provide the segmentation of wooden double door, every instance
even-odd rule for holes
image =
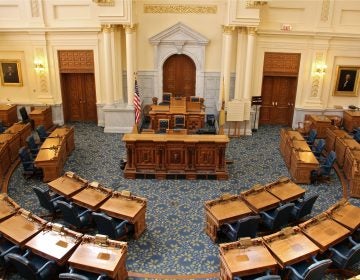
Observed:
[[[181,54],[176,54],[171,56],[164,62],[163,69],[163,92],[169,92],[173,94],[173,96],[195,96],[196,70],[195,64],[191,58],[185,55]]]
[[[61,76],[64,117],[65,122],[72,121],[97,122],[96,93],[95,88],[94,73],[62,73]]]
[[[275,76],[264,76],[262,86],[262,107],[261,105],[259,124],[277,124],[291,126],[293,118],[296,95],[297,81],[297,77]]]

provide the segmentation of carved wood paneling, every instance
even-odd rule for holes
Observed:
[[[92,50],[62,50],[58,52],[60,73],[94,73],[94,58]]]
[[[282,75],[297,76],[299,71],[300,59],[301,54],[297,53],[274,53],[266,52],[264,60],[264,75]]]

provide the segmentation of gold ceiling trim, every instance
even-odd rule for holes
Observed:
[[[100,6],[114,6],[115,4],[115,0],[94,0],[92,1]]]
[[[217,12],[217,6],[215,5],[178,5],[168,4],[158,5],[148,4],[144,4],[144,13],[167,13],[186,14],[190,14],[188,13],[197,14],[216,14]]]

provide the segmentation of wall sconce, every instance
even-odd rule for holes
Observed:
[[[316,64],[315,69],[315,73],[319,75],[324,75],[326,71],[327,67],[327,65],[323,64]]]
[[[35,62],[34,60],[34,68],[36,72],[40,73],[44,71],[45,70],[44,66],[40,60],[36,60]]]

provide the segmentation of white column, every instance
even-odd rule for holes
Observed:
[[[135,26],[126,25],[125,27],[124,25],[125,30],[126,40],[126,58],[127,80],[127,90],[128,108],[133,108],[134,90],[134,73],[136,69],[134,63],[134,55],[135,57],[134,48]]]
[[[111,25],[103,25],[102,28],[103,35],[104,55],[104,73],[105,81],[104,79],[105,89],[105,105],[112,105],[114,102],[114,97],[113,76],[112,54],[112,44],[111,39],[113,35],[114,31],[114,27]]]
[[[222,56],[220,81],[219,104],[221,105],[224,100],[226,105],[229,99],[230,79],[230,64],[231,58],[232,36],[232,32],[234,29],[234,27],[227,26],[223,26],[223,35]]]
[[[244,79],[245,68],[246,50],[246,29],[243,27],[239,27],[238,30],[237,46],[236,61],[236,72],[235,85],[235,89],[234,98],[239,100],[243,99]]]
[[[251,98],[252,94],[251,89],[253,66],[253,51],[254,49],[256,29],[253,27],[248,27],[247,45],[246,60],[245,64],[244,83],[244,88],[243,92],[244,96],[244,99],[248,100]]]

